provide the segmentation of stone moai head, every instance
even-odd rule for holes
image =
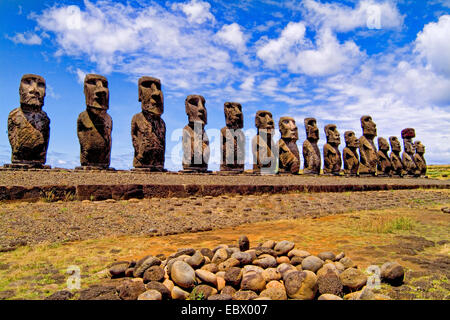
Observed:
[[[377,136],[377,130],[376,125],[373,121],[371,116],[367,115],[360,117],[361,125],[361,126],[363,130],[363,134],[364,136],[373,138],[373,137]]]
[[[425,152],[425,146],[420,142],[422,141],[415,141],[414,143],[414,147],[416,151],[416,153],[423,155]]]
[[[146,76],[142,76],[138,81],[138,87],[139,101],[142,105],[142,111],[145,113],[150,114],[155,116],[159,116],[163,114],[164,110],[164,101],[163,94],[161,90],[161,83],[159,79]]]
[[[333,124],[328,124],[330,125],[326,125],[324,129],[326,135],[327,143],[331,145],[336,146],[340,145],[340,134],[338,130],[337,131],[337,126]]]
[[[295,122],[294,118],[290,117],[281,117],[279,120],[279,130],[281,134],[281,138],[286,139],[298,140],[298,129]]]
[[[356,134],[352,131],[346,131],[344,134],[345,144],[346,142],[346,147],[351,148],[358,148],[359,146],[359,140],[356,136]]]
[[[21,107],[30,107],[34,109],[41,109],[44,104],[44,100],[46,93],[46,83],[43,77],[36,75],[31,74],[27,74],[22,77],[20,84],[19,90]]]
[[[414,147],[412,143],[412,139],[415,138],[415,129],[411,128],[406,128],[401,131],[401,136],[404,142],[404,149],[407,154],[413,154],[414,152]]]
[[[203,125],[207,125],[207,111],[205,105],[205,98],[200,95],[189,95],[185,101],[185,108],[189,123],[200,123]]]
[[[378,139],[378,149],[383,152],[388,152],[390,148],[389,145],[388,141],[384,138],[380,137]]]
[[[232,102],[225,102],[224,105],[224,110],[226,122],[226,126],[229,128],[234,129],[242,129],[243,127],[243,118],[242,107],[240,103]]]
[[[272,117],[272,113],[268,111],[257,111],[255,118],[255,125],[258,129],[259,130],[264,130],[268,132],[269,133],[273,132],[274,126],[274,122]]]
[[[108,82],[106,78],[100,75],[94,74],[89,74],[85,76],[84,85],[84,91],[86,102],[86,106],[93,111],[106,111],[109,107],[109,95]]]
[[[308,140],[314,141],[318,141],[319,139],[319,130],[317,126],[317,122],[315,118],[305,118],[304,121],[304,123],[306,131],[306,136]]]
[[[389,139],[390,144],[392,152],[397,153],[401,151],[401,146],[400,142],[398,138],[394,136],[391,136]]]

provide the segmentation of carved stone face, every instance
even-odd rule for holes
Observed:
[[[369,116],[365,115],[367,116],[362,116],[360,120],[361,120],[361,126],[363,130],[363,135],[366,136],[370,136],[374,137],[377,136],[377,132],[376,125],[373,121],[371,116]]]
[[[84,91],[86,102],[87,107],[89,108],[101,110],[107,110],[109,107],[109,95],[108,82],[106,78],[100,75],[93,74],[89,74],[85,76],[84,85]]]
[[[414,148],[413,144],[412,143],[409,139],[405,139],[403,140],[404,144],[404,151],[408,154],[412,155],[413,154],[415,149]]]
[[[19,88],[20,100],[21,105],[25,105],[30,106],[41,108],[43,106],[46,93],[46,85],[45,81],[42,77],[37,75],[27,74],[22,77]]]
[[[190,95],[186,98],[185,103],[185,107],[187,116],[188,114],[189,123],[199,122],[206,126],[207,122],[207,112],[205,106],[205,99],[203,96],[199,95]]]
[[[295,120],[291,117],[281,117],[279,121],[279,128],[281,135],[282,138],[287,139],[291,139],[298,140],[298,129],[296,125]]]
[[[329,144],[337,146],[340,144],[340,134],[337,129],[337,126],[333,124],[328,124],[330,125],[325,126],[324,130],[326,135],[327,141]]]
[[[352,148],[358,148],[359,146],[359,139],[358,139],[353,131],[347,131],[344,133],[344,137],[345,141],[347,147]]]
[[[379,137],[378,140],[378,149],[381,151],[385,152],[389,151],[389,147],[390,149],[388,142],[385,138]]]
[[[306,131],[306,135],[308,140],[319,140],[319,130],[317,126],[317,122],[315,118],[305,118],[304,121]]]
[[[258,129],[266,130],[269,133],[273,131],[274,127],[274,123],[271,112],[267,111],[257,111],[255,118],[255,124]]]
[[[164,111],[164,101],[163,94],[161,90],[161,84],[159,79],[145,76],[140,78],[138,82],[139,100],[142,104],[142,111],[150,114],[160,116]]]
[[[226,122],[226,126],[230,128],[237,129],[242,129],[243,127],[243,118],[242,107],[240,103],[232,102],[225,102],[224,106],[224,110]]]
[[[419,141],[415,141],[414,143],[414,147],[416,151],[416,153],[420,154],[424,154],[425,152],[425,146]]]
[[[392,152],[400,152],[401,150],[401,146],[400,142],[398,138],[394,136],[391,136],[389,139],[389,140],[391,147]]]

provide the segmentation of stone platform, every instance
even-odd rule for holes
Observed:
[[[172,172],[162,173],[156,173],[129,171],[84,171],[64,169],[22,171],[0,170],[0,200],[30,200],[47,199],[52,201],[59,200],[101,200],[112,199],[184,197],[195,196],[216,196],[226,194],[236,194],[245,195],[269,193],[308,192],[341,192],[416,189],[420,188],[429,189],[450,189],[450,180],[445,181],[421,178],[347,177],[292,175],[253,175],[249,174],[235,175],[223,175],[219,173],[203,174],[184,174]]]

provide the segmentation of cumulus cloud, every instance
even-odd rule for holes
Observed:
[[[354,8],[337,3],[323,3],[313,0],[304,0],[302,3],[305,17],[307,22],[320,28],[324,27],[329,28],[338,32],[347,32],[359,28],[382,29],[391,29],[400,28],[403,24],[403,18],[393,1],[386,1],[382,2],[371,0],[361,0]]]
[[[444,15],[440,17],[438,22],[434,23],[430,23],[424,27],[423,31],[420,32],[415,43],[415,50],[420,56],[426,60],[427,66],[437,72],[450,77],[450,15]]]
[[[225,44],[230,46],[239,52],[243,52],[246,47],[246,38],[242,30],[241,31],[241,26],[236,23],[233,23],[228,25],[224,25],[216,34],[217,39],[221,42]]]
[[[107,0],[94,3],[85,0],[83,9],[76,5],[64,6],[54,6],[33,17],[37,22],[39,27],[46,32],[54,35],[58,48],[57,55],[67,55],[90,61],[97,65],[97,72],[108,74],[115,71],[133,75],[149,74],[161,78],[165,83],[181,88],[199,86],[215,83],[220,83],[235,73],[228,50],[220,47],[214,41],[215,31],[211,28],[197,24],[212,18],[208,3],[196,1],[177,5],[175,12],[154,3],[137,7]],[[228,38],[222,33],[223,38],[235,45],[241,45],[240,40]]]
[[[37,34],[30,32],[26,32],[22,33],[17,33],[13,36],[12,37],[6,36],[7,38],[17,44],[34,45],[41,45],[42,41],[41,36],[40,38]]]
[[[172,5],[172,8],[181,10],[187,17],[188,21],[192,23],[202,24],[209,20],[210,21],[216,21],[210,10],[211,5],[207,2],[195,0],[191,0],[190,2],[180,4],[178,3]]]
[[[321,29],[316,38],[316,43],[313,45],[304,37],[306,29],[302,22],[296,23],[291,22],[285,28],[278,39],[271,40],[262,45],[257,52],[257,56],[265,62],[267,66],[273,68],[281,66],[286,66],[289,71],[293,73],[300,73],[312,76],[322,76],[331,75],[343,70],[350,71],[356,65],[364,55],[353,41],[349,40],[342,44],[338,40],[330,29]]]

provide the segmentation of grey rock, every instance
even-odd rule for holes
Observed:
[[[315,256],[309,256],[304,259],[303,260],[301,265],[302,265],[303,270],[308,270],[314,272],[316,272],[323,266],[324,262],[324,261],[319,258]]]

